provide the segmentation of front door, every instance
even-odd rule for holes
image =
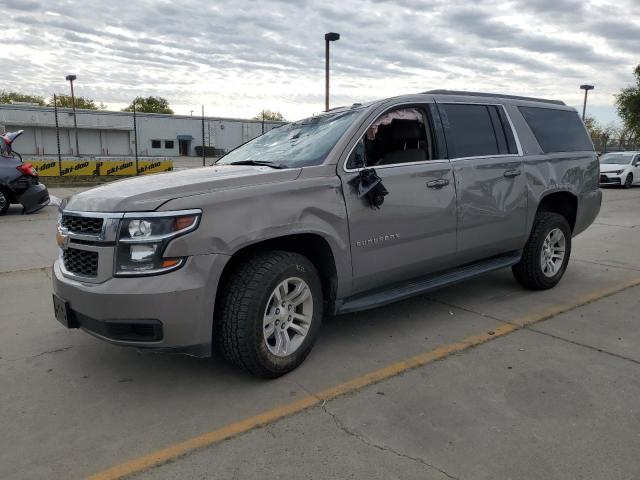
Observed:
[[[421,276],[444,268],[454,259],[456,247],[456,215],[454,178],[450,161],[440,158],[432,133],[431,123],[426,111],[420,108],[403,108],[384,113],[372,124],[352,152],[342,176],[344,194],[349,219],[354,285],[354,293]],[[384,199],[384,203],[377,209],[367,197],[359,197],[357,183],[363,171],[372,167],[388,192]]]
[[[190,146],[190,140],[186,140],[183,139],[179,140],[179,154],[182,156],[189,156]]]
[[[520,249],[526,240],[526,217],[527,209],[525,176],[519,149],[504,107],[498,105],[439,103],[438,107],[443,125],[450,159],[456,181],[457,199],[457,263],[467,263]]]

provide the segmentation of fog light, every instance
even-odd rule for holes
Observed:
[[[146,262],[152,260],[155,254],[157,246],[156,244],[143,244],[139,245],[130,245],[130,260],[134,262]]]

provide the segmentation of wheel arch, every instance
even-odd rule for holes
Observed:
[[[578,198],[573,192],[566,190],[547,192],[540,199],[536,213],[541,212],[547,212],[556,213],[564,216],[568,223],[572,232],[573,232],[576,224],[578,209]]]
[[[219,293],[220,287],[227,283],[229,277],[240,263],[258,253],[266,251],[282,250],[299,254],[307,258],[315,267],[320,277],[325,301],[332,302],[336,299],[338,283],[338,277],[335,256],[330,244],[322,235],[315,233],[295,233],[293,234],[263,240],[243,246],[234,252],[224,268],[217,286],[216,300],[220,297]]]

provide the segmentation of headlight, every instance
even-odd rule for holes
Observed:
[[[163,258],[163,253],[167,245],[171,240],[194,230],[198,227],[201,214],[200,209],[183,211],[148,213],[127,213],[121,221],[116,249],[115,276],[128,276],[151,275],[167,272],[181,267],[185,263],[186,258]]]
[[[612,172],[617,175],[619,175],[623,173],[623,170],[619,170]]]

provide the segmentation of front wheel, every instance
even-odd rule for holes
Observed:
[[[280,376],[294,369],[302,363],[312,348],[318,333],[323,313],[322,286],[316,269],[308,259],[295,253],[280,251],[258,253],[245,260],[234,270],[226,283],[220,286],[220,295],[215,320],[214,341],[225,358],[258,377],[273,378]]]
[[[521,260],[511,268],[517,281],[527,288],[537,290],[542,290],[554,287],[560,280],[564,274],[570,257],[571,249],[571,231],[567,221],[562,215],[549,212],[539,212],[536,216],[530,237],[523,251]]]
[[[630,172],[627,176],[623,185],[624,188],[628,189],[632,187],[633,183],[633,176]]]

